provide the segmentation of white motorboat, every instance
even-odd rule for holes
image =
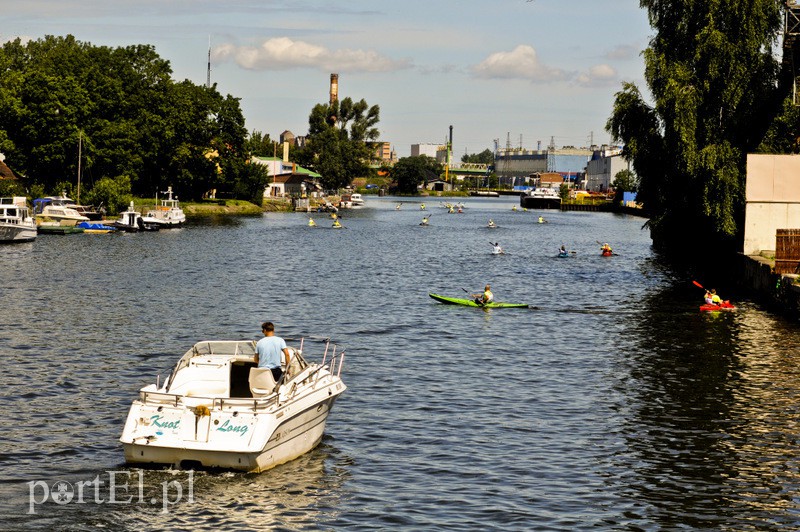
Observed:
[[[365,201],[360,193],[353,193],[350,195],[350,199],[352,208],[357,208],[362,207],[365,205]]]
[[[257,368],[255,341],[205,341],[197,343],[183,355],[164,385],[151,384],[141,389],[138,398],[133,401],[120,439],[128,463],[168,464],[179,467],[201,467],[235,469],[250,472],[261,472],[294,459],[310,451],[321,441],[328,415],[336,400],[347,389],[340,377],[345,352],[336,353],[336,345],[327,342],[321,363],[307,362],[302,354],[303,340],[298,349],[290,347],[291,357],[283,377],[276,384],[270,369]]]
[[[185,214],[179,206],[177,195],[173,199],[173,193],[170,185],[166,192],[167,198],[161,200],[161,203],[153,210],[148,211],[143,218],[144,223],[148,224],[152,223],[157,224],[162,228],[174,228],[181,227],[186,220]]]
[[[38,198],[34,200],[34,213],[37,225],[43,222],[56,222],[60,225],[65,226],[73,226],[79,223],[91,220],[88,216],[80,213],[76,208],[75,202],[71,199],[63,195],[61,196],[50,196],[43,198]]]
[[[0,242],[24,242],[34,240],[37,236],[37,227],[34,219],[30,214],[25,197],[18,197],[6,197],[0,198]]]
[[[160,229],[160,225],[152,222],[145,222],[142,217],[140,212],[135,210],[134,202],[132,200],[127,210],[120,213],[118,219],[107,224],[117,229],[128,232],[149,231],[155,231]]]

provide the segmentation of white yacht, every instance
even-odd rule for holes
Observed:
[[[50,196],[43,198],[38,198],[34,200],[34,212],[37,225],[43,222],[56,222],[60,225],[65,226],[73,226],[81,222],[90,221],[89,217],[79,212],[76,208],[75,202],[71,199],[63,195],[61,196]]]
[[[357,208],[362,207],[365,205],[365,201],[360,193],[353,193],[350,195],[350,199],[352,206],[352,208]]]
[[[275,382],[271,370],[257,367],[255,341],[200,341],[186,352],[164,384],[155,383],[142,388],[132,404],[120,439],[128,463],[168,464],[179,467],[203,467],[232,469],[250,472],[261,472],[294,459],[310,451],[321,441],[328,415],[336,400],[346,389],[340,377],[345,351],[336,352],[337,346],[326,341],[321,363],[309,362],[302,356],[303,340],[298,348],[290,347],[291,357],[281,381]]]
[[[27,201],[25,197],[18,197],[6,197],[0,198],[0,242],[20,242],[31,241],[35,239],[37,235],[37,229],[36,224],[27,206]]]
[[[173,198],[172,186],[169,186],[166,192],[167,198],[161,200],[161,203],[153,210],[148,211],[142,220],[146,223],[153,223],[157,224],[162,228],[168,228],[181,227],[186,220],[186,217],[183,211],[179,206],[177,195]]]

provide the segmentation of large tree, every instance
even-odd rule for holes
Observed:
[[[379,121],[380,110],[378,105],[369,106],[365,100],[355,102],[349,96],[340,102],[336,101],[330,104],[316,104],[309,115],[309,128],[306,146],[295,152],[294,159],[301,164],[309,166],[322,176],[321,181],[324,188],[332,190],[348,186],[355,177],[369,176],[372,172],[370,165],[375,149],[375,145],[380,133],[376,126]]]
[[[650,24],[656,31],[645,51],[645,78],[651,92],[651,105],[634,84],[626,83],[617,95],[607,128],[617,140],[624,142],[624,155],[631,161],[640,181],[638,196],[650,215],[649,225],[654,244],[659,247],[681,250],[694,243],[734,249],[740,242],[743,223],[745,164],[747,153],[757,148],[773,116],[779,94],[776,90],[778,66],[773,50],[781,23],[781,2],[774,0],[753,0],[741,2],[682,0],[640,0],[640,6],[648,10]]]
[[[442,169],[442,165],[431,157],[424,155],[401,158],[392,168],[389,176],[397,183],[397,192],[407,194],[417,194],[419,186],[429,180],[436,179],[441,175]]]
[[[129,177],[132,193],[149,196],[171,184],[184,197],[197,197],[211,188],[233,188],[240,176],[223,174],[218,171],[223,166],[244,171],[242,165],[228,164],[230,159],[245,158],[244,141],[247,133],[237,99],[219,94],[215,87],[209,88],[186,81],[174,83],[169,62],[160,58],[152,46],[134,45],[121,48],[100,47],[78,41],[73,37],[48,37],[24,43],[19,39],[4,43],[0,49],[0,148],[6,156],[6,163],[30,182],[52,192],[57,183],[77,178],[79,138],[81,145],[81,165],[85,189],[104,178]]]

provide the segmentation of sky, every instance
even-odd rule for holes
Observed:
[[[221,94],[239,98],[248,132],[258,131],[275,139],[287,129],[297,136],[306,134],[312,106],[328,102],[330,73],[339,74],[339,96],[380,106],[380,140],[390,143],[400,157],[409,156],[412,143],[445,143],[453,125],[453,149],[455,156],[508,146],[529,149],[545,148],[552,140],[557,147],[612,143],[605,125],[623,81],[632,81],[647,95],[642,54],[653,32],[637,0],[447,0],[350,0],[338,2],[303,0],[0,0],[0,41],[70,35],[97,46],[122,47],[137,44],[151,44],[160,57],[170,62],[175,80],[206,84],[209,43],[211,48],[211,80]]]

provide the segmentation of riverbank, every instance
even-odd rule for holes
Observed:
[[[794,318],[800,318],[800,285],[797,284],[800,276],[796,274],[779,274],[774,272],[775,263],[773,254],[769,252],[763,252],[758,255],[739,255],[739,278],[743,288],[754,296],[762,303],[776,311]]]

